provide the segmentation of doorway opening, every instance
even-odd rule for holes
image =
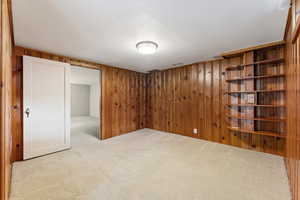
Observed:
[[[71,68],[70,86],[71,90],[71,146],[85,144],[85,141],[96,140],[94,141],[101,139],[100,117],[101,91],[101,71],[99,70],[73,66]]]

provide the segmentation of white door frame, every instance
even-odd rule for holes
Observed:
[[[23,66],[24,68],[30,66],[32,62],[33,63],[37,63],[51,65],[60,66],[65,68],[65,75],[64,73],[65,81],[64,86],[65,92],[64,105],[65,111],[64,120],[65,138],[64,145],[55,147],[53,153],[59,151],[67,149],[71,148],[70,147],[70,125],[71,121],[70,116],[70,108],[71,104],[70,91],[70,64],[68,63],[64,63],[45,59],[28,56],[23,56]],[[27,115],[23,114],[24,127],[23,131],[24,137],[23,141],[24,145],[24,159],[32,158],[32,151],[30,145],[28,146],[32,140],[30,136],[30,134],[26,134],[26,131],[28,131],[29,127],[27,127],[25,122],[26,120],[26,116]],[[23,100],[24,104],[23,113],[25,113],[26,109],[25,104],[29,102],[26,102],[25,95],[23,95]],[[24,85],[27,80],[25,80],[27,76],[23,75],[24,81],[23,79],[23,83]],[[39,156],[45,155],[45,153],[41,151]],[[23,93],[25,94],[26,90],[25,86],[23,89]],[[27,145],[27,150],[25,149],[25,145]]]

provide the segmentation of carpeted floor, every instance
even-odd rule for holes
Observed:
[[[287,177],[282,157],[240,149],[205,141],[157,131],[145,129],[100,142],[90,131],[94,128],[84,127],[75,123],[72,130],[72,149],[70,150],[23,162],[15,163],[13,169],[12,191],[11,200],[290,200],[290,196]]]

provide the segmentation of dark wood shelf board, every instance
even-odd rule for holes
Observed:
[[[287,91],[284,89],[278,89],[276,90],[261,90],[247,91],[234,91],[226,92],[226,94],[230,94],[241,93],[260,93],[275,92],[283,92]]]
[[[233,118],[242,120],[246,120],[261,121],[276,122],[285,122],[286,120],[287,119],[277,118],[258,118],[244,117],[231,115],[227,115],[228,118]]]
[[[226,68],[227,72],[229,70],[240,70],[244,68],[245,66],[249,66],[260,65],[266,64],[279,63],[284,62],[284,58],[277,58],[275,59],[270,59],[261,61],[253,62],[255,63],[243,64],[230,66]]]
[[[230,106],[245,107],[285,107],[285,105],[266,105],[252,104],[227,104],[225,105]]]
[[[229,130],[237,132],[246,133],[258,135],[269,136],[282,138],[286,138],[286,135],[285,135],[278,133],[266,131],[256,131],[248,130],[232,127],[228,127]]]
[[[285,77],[285,74],[277,74],[276,75],[272,75],[256,76],[246,77],[238,78],[228,79],[225,81],[229,82],[236,81],[246,80],[259,79],[275,78],[281,77]]]

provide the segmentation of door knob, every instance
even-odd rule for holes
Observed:
[[[27,117],[28,119],[30,114],[30,109],[28,107],[25,111],[25,113]]]

